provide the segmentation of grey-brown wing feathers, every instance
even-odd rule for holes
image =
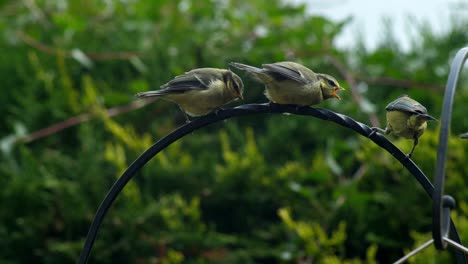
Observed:
[[[268,64],[264,64],[262,65],[266,72],[274,78],[279,81],[289,79],[291,79],[295,81],[306,85],[307,81],[300,72],[300,71],[292,68],[286,64],[281,62],[278,63]]]
[[[413,100],[406,96],[407,97],[404,96],[400,97],[394,101],[387,105],[386,110],[389,111],[402,111],[410,113],[419,114],[427,114],[427,109],[422,105],[414,100]]]
[[[229,65],[241,70],[244,70],[248,72],[257,73],[259,74],[264,73],[263,70],[263,69],[248,65],[240,63],[233,62],[232,61]]]
[[[143,92],[136,94],[136,97],[144,97],[161,96],[169,94],[185,93],[185,92],[193,90],[203,90],[207,89],[211,79],[201,75],[195,74],[192,72],[187,72],[186,74],[180,75],[171,80],[167,83],[161,86],[161,90]]]

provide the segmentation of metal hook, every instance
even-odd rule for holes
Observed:
[[[453,197],[448,195],[444,195],[442,199],[442,208],[443,206],[442,215],[442,225],[441,234],[443,238],[447,238],[449,237],[450,219],[450,211],[454,208],[455,208],[456,203],[454,198]],[[446,243],[444,243],[443,245],[445,249],[446,247]]]
[[[468,46],[458,51],[452,63],[450,72],[446,87],[440,122],[441,124],[439,135],[439,141],[437,152],[437,161],[435,171],[433,202],[432,216],[433,220],[432,230],[435,247],[439,250],[445,249],[444,237],[447,237],[448,233],[447,222],[447,216],[444,207],[443,196],[446,163],[449,131],[450,125],[451,115],[455,91],[459,77],[461,71],[465,62],[468,57]]]

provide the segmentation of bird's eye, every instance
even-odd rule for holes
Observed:
[[[334,87],[337,86],[334,81],[330,80],[327,80],[327,81],[329,85]]]
[[[232,83],[234,90],[239,93],[240,91],[239,92],[239,87],[237,82],[233,80]]]

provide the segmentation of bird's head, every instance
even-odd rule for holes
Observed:
[[[233,95],[242,100],[243,100],[243,94],[244,86],[241,78],[236,74],[229,70],[224,74],[224,80],[228,89]]]
[[[337,98],[335,99],[341,100],[341,97],[336,93],[341,90],[345,90],[345,89],[341,87],[335,78],[329,75],[325,74],[318,74],[319,82],[320,80],[320,85],[324,99]]]

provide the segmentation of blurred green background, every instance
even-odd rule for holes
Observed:
[[[306,5],[291,5],[279,0],[221,1],[133,1],[85,0],[81,1],[3,0],[0,4],[0,75],[2,95],[0,99],[0,182],[2,187],[0,213],[0,263],[76,263],[91,221],[101,201],[113,183],[133,160],[154,142],[185,122],[184,116],[174,104],[163,101],[144,106],[135,102],[132,94],[157,88],[176,75],[197,67],[227,67],[228,62],[236,61],[254,65],[285,60],[297,61],[316,71],[334,75],[346,89],[342,101],[330,100],[318,106],[342,113],[369,125],[385,126],[385,105],[404,92],[426,106],[432,116],[439,117],[446,78],[455,52],[468,44],[468,17],[457,17],[436,35],[426,24],[413,24],[416,35],[409,49],[402,49],[398,40],[386,33],[373,50],[362,43],[349,48],[337,48],[333,42],[351,20],[335,21],[306,13]],[[259,115],[232,119],[197,131],[175,143],[151,160],[126,187],[104,219],[89,263],[390,263],[430,238],[432,203],[412,176],[387,153],[382,151],[369,140],[335,124],[308,117],[285,115]],[[461,80],[455,99],[447,169],[446,191],[457,199],[457,208],[452,214],[463,242],[468,243],[468,209],[467,174],[468,144],[456,136],[468,130],[468,120],[465,113],[468,93],[466,77]],[[429,178],[433,178],[439,123],[432,122],[412,157]],[[262,87],[243,73],[238,72],[245,82],[245,104],[266,102]],[[452,263],[451,254],[438,252],[432,247],[412,259],[410,263]],[[389,138],[406,153],[410,150],[412,141]]]

